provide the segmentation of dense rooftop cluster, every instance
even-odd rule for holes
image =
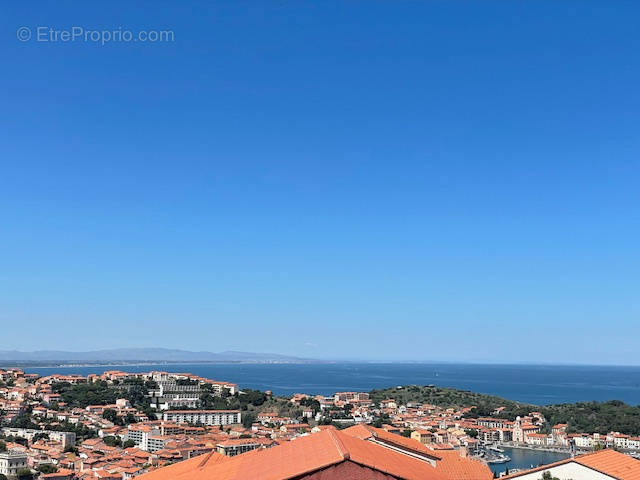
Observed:
[[[477,416],[477,405],[439,405],[413,400],[398,386],[388,398],[380,392],[338,392],[331,396],[299,394],[284,398],[240,387],[232,382],[216,381],[187,373],[150,372],[134,373],[111,371],[85,377],[74,375],[31,376],[18,369],[0,370],[0,408],[2,427],[0,445],[0,474],[23,479],[72,480],[127,479],[145,474],[145,479],[198,478],[217,480],[248,478],[283,479],[330,467],[341,475],[362,475],[380,471],[390,478],[454,480],[488,480],[493,474],[480,458],[481,444],[492,443],[553,446],[587,450],[612,447],[622,450],[640,450],[640,438],[613,432],[605,435],[567,433],[567,424],[549,425],[544,413],[532,410],[513,420],[500,416],[508,406],[498,406],[487,416]],[[255,476],[255,471],[264,471],[265,461],[275,464],[267,477]]]

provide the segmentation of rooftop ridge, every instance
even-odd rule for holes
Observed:
[[[337,449],[340,456],[345,460],[350,460],[350,453],[342,441],[339,437],[337,431],[327,430],[329,435],[333,441]]]
[[[213,453],[213,449],[212,451],[205,455],[201,462],[199,463],[198,468],[202,468],[208,461],[212,455]]]
[[[368,430],[371,434],[373,438],[378,438],[378,435],[376,431],[368,425],[365,425],[366,430]]]

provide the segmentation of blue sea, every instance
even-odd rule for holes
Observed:
[[[423,385],[432,384],[443,387],[451,387],[500,396],[513,400],[542,405],[596,400],[603,401],[617,399],[633,405],[640,405],[640,367],[586,366],[485,365],[463,364],[409,364],[335,363],[331,364],[171,364],[112,366],[84,366],[24,368],[26,372],[47,375],[54,373],[87,375],[113,369],[135,372],[154,370],[177,372],[190,372],[204,377],[238,383],[241,387],[272,391],[280,395],[290,395],[298,392],[329,395],[337,391],[351,390],[360,391],[410,384]]]
[[[537,451],[533,450],[516,448],[507,448],[503,448],[506,455],[510,456],[511,461],[501,464],[489,464],[491,470],[498,473],[503,472],[508,468],[509,470],[518,469],[522,470],[552,463],[568,458],[569,454],[554,452]]]

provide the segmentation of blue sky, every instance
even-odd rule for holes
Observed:
[[[638,364],[640,341],[640,41],[637,2],[516,1],[279,2],[15,2],[2,5],[0,52],[3,60],[0,141],[0,349],[68,349],[155,346],[216,351],[232,349],[345,359]],[[174,42],[19,42],[16,31],[19,27],[92,30],[172,30]]]

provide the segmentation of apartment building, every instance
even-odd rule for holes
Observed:
[[[144,451],[149,451],[149,438],[153,436],[159,436],[161,433],[160,428],[154,425],[147,425],[129,424],[125,440],[132,440],[138,448]]]
[[[507,419],[499,418],[485,417],[481,417],[477,419],[478,426],[490,428],[507,428],[512,426],[514,422]]]
[[[241,412],[238,410],[170,410],[163,413],[163,418],[164,422],[199,424],[210,426],[229,425],[241,423]]]
[[[150,375],[151,380],[157,384],[155,388],[148,391],[151,398],[151,407],[163,410],[167,410],[176,409],[182,407],[194,408],[198,406],[201,395],[206,392],[210,392],[215,396],[221,396],[227,391],[231,396],[238,391],[237,384],[226,382],[215,381],[189,374],[171,374],[164,372],[152,372]]]
[[[365,402],[369,401],[369,394],[365,392],[339,392],[334,395],[334,402],[338,403],[339,402],[350,403]]]
[[[16,477],[19,470],[27,467],[27,453],[19,450],[9,450],[4,452],[0,452],[0,474],[10,477]]]
[[[160,450],[165,449],[166,444],[173,438],[169,436],[157,435],[148,435],[146,438],[146,444],[144,450],[142,447],[141,450],[153,453]]]
[[[76,434],[72,432],[34,429],[11,427],[4,427],[0,430],[4,436],[10,436],[27,439],[30,443],[36,434],[46,434],[51,441],[60,442],[63,449],[69,447],[75,446],[76,438]]]

